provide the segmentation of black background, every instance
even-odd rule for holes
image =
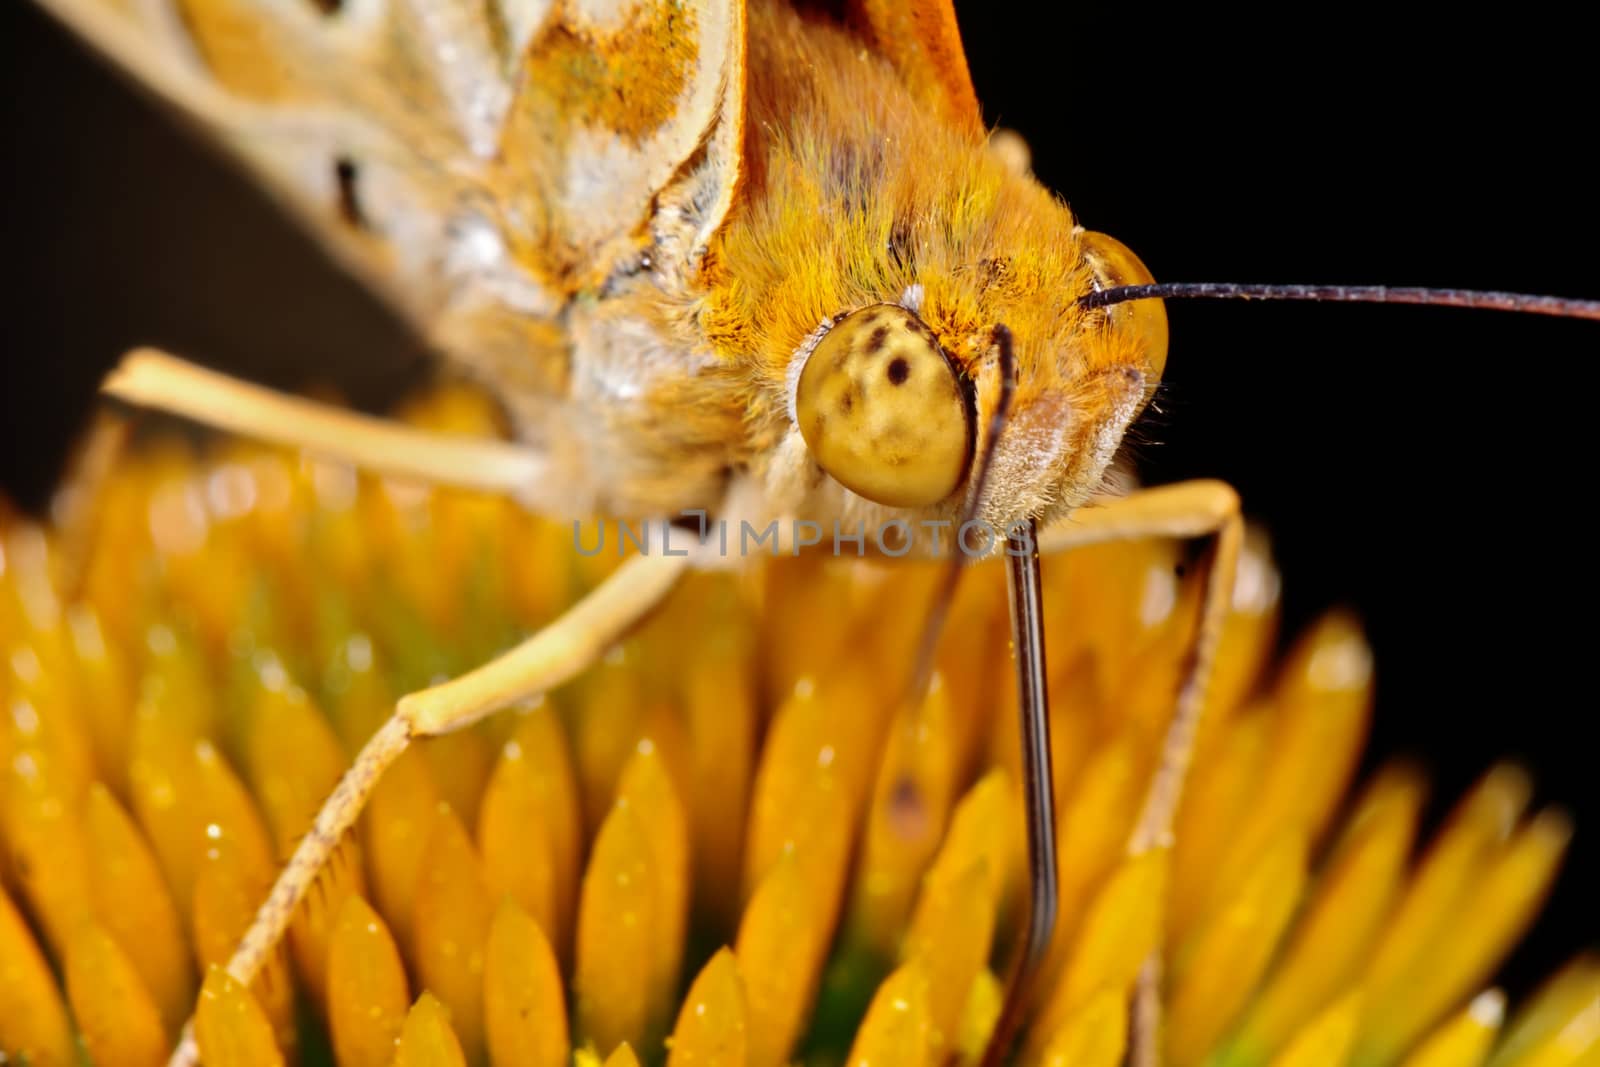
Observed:
[[[1576,812],[1580,834],[1552,906],[1506,974],[1517,990],[1600,936],[1600,792],[1594,784],[1594,536],[1586,516],[1594,474],[1594,370],[1600,325],[1432,309],[1169,304],[1173,338],[1161,421],[1145,427],[1144,470],[1152,483],[1203,475],[1230,479],[1274,536],[1291,630],[1336,603],[1363,615],[1379,654],[1379,702],[1371,759],[1407,753],[1432,768],[1442,797],[1454,797],[1499,756],[1518,757],[1536,773],[1542,797]],[[1308,9],[1292,22],[1073,7],[1068,25],[1048,25],[1017,7],[961,6],[974,79],[990,120],[1026,134],[1041,178],[1068,198],[1085,224],[1123,238],[1162,280],[1354,282],[1444,285],[1600,297],[1600,209],[1594,201],[1595,94],[1586,32],[1522,8],[1493,24],[1371,22]],[[422,353],[235,176],[84,56],[27,4],[0,4],[7,119],[3,242],[15,277],[3,287],[0,488],[35,501],[45,492],[99,375],[122,348],[151,341],[277,385],[331,378],[361,404],[379,407],[417,379]]]

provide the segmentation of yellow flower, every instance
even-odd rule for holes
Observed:
[[[284,948],[248,990],[218,970],[331,784],[401,692],[474,663],[556,615],[617,563],[575,553],[572,528],[530,518],[505,502],[390,483],[234,444],[197,456],[175,440],[147,443],[99,488],[98,521],[87,543],[7,515],[0,527],[0,1052],[29,1064],[160,1064],[188,1014],[208,1067],[273,1063],[619,1065],[941,1064],[976,1060],[997,1017],[1023,883],[1023,836],[1002,575],[982,564],[963,577],[926,700],[898,704],[934,568],[808,555],[692,579],[606,662],[561,692],[410,752],[396,764],[292,925]],[[1342,615],[1322,620],[1273,668],[1278,580],[1258,543],[1244,565],[1173,846],[1134,856],[1126,848],[1195,623],[1198,586],[1172,545],[1152,542],[1087,550],[1045,564],[1062,888],[1061,922],[1018,1055],[1025,1064],[1116,1065],[1128,1051],[1128,1013],[1143,964],[1162,949],[1163,1061],[1176,1067],[1548,1067],[1600,1064],[1600,960],[1580,957],[1502,1026],[1505,999],[1487,985],[1547,891],[1571,831],[1559,813],[1528,813],[1529,783],[1513,768],[1492,769],[1426,849],[1416,841],[1425,785],[1405,766],[1383,770],[1344,803],[1370,710],[1371,662],[1358,627]],[[441,391],[411,415],[438,428],[492,429],[470,396]]]

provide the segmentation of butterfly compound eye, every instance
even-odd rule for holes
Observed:
[[[1137,340],[1145,361],[1144,369],[1148,386],[1152,390],[1163,374],[1168,348],[1168,325],[1163,302],[1157,299],[1130,300],[1106,309],[1107,321],[1113,328],[1125,330]],[[1083,254],[1094,272],[1098,290],[1131,285],[1153,284],[1155,279],[1139,258],[1121,242],[1102,233],[1090,231],[1081,236]]]
[[[837,481],[863,497],[892,507],[921,507],[944,500],[962,484],[971,462],[975,438],[973,409],[964,380],[931,331],[914,314],[899,305],[881,304],[863,308],[838,321],[813,349],[800,375],[795,400],[796,419],[813,459]]]

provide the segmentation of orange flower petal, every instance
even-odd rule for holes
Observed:
[[[917,961],[902,966],[886,978],[872,999],[846,1061],[852,1067],[912,1067],[937,1064],[942,1056],[936,1049],[929,1008],[929,978]]]
[[[1345,615],[1331,614],[1299,641],[1282,669],[1273,696],[1268,745],[1271,755],[1252,787],[1240,821],[1230,828],[1228,845],[1217,860],[1203,910],[1212,910],[1235,887],[1230,874],[1249,868],[1282,834],[1304,830],[1313,844],[1321,836],[1347,784],[1365,735],[1371,706],[1372,656],[1358,625]]]
[[[0,888],[0,1049],[22,1056],[40,1067],[67,1067],[78,1062],[72,1032],[50,968],[23,919],[4,891]]]
[[[451,1025],[449,1012],[442,1002],[428,992],[424,992],[413,1005],[404,1022],[392,1067],[466,1067],[467,1059]]]
[[[813,1000],[830,929],[804,877],[799,862],[792,855],[780,861],[760,884],[745,911],[734,950],[740,974],[744,977],[749,1019],[749,1061],[753,1067],[776,1067],[784,1063],[798,1037]]]
[[[286,857],[308,828],[349,762],[330,725],[305,692],[290,682],[276,658],[269,658],[256,668],[253,703],[248,715],[248,735],[245,740],[247,770],[253,793],[260,803],[280,857]]]
[[[1461,918],[1439,933],[1417,965],[1408,971],[1388,1000],[1377,1005],[1364,1024],[1361,1051],[1388,1060],[1405,1050],[1484,980],[1527,927],[1547,893],[1573,832],[1570,820],[1560,812],[1542,812],[1521,829],[1486,866],[1475,871],[1457,913]]]
[[[120,649],[108,639],[93,608],[86,604],[77,604],[68,611],[68,619],[75,658],[74,670],[86,725],[93,743],[97,776],[119,794],[126,794],[133,711],[132,685]]]
[[[1468,885],[1486,858],[1510,836],[1532,790],[1524,772],[1506,765],[1492,769],[1472,792],[1458,804],[1443,832],[1433,841],[1385,929],[1362,979],[1373,1007],[1386,1003],[1410,966],[1455,913]]]
[[[428,760],[441,799],[457,812],[465,825],[476,825],[483,790],[496,757],[496,747],[479,724],[440,736],[425,738],[417,746]]]
[[[678,987],[688,915],[690,862],[688,819],[656,745],[642,740],[625,766],[618,787],[617,806],[627,806],[635,812],[652,851],[656,899],[653,911],[655,930],[650,1016],[664,1018],[670,1013],[669,1000]]]
[[[623,1041],[604,1062],[604,1067],[640,1067],[639,1059],[629,1043]]]
[[[981,1060],[998,1020],[1004,1001],[1004,986],[1000,978],[986,968],[975,979],[964,1007],[959,1032],[957,1052],[959,1061],[964,1064],[972,1064]]]
[[[1174,832],[1174,882],[1167,943],[1169,950],[1182,943],[1203,916],[1213,883],[1219,878],[1223,856],[1250,807],[1267,759],[1272,716],[1268,709],[1257,707],[1235,716],[1215,737],[1212,759],[1196,761],[1186,784]]]
[[[783,853],[814,836],[837,837],[840,824],[852,835],[860,802],[864,800],[884,713],[879,699],[869,680],[854,673],[830,679],[827,684],[803,685],[780,707],[770,727],[753,787],[745,862],[745,888],[750,892]],[[833,813],[822,812],[819,792],[837,791]]]
[[[743,619],[737,618],[719,627],[714,619],[692,644],[681,684],[690,758],[687,801],[693,826],[694,884],[700,907],[728,925],[736,916],[747,803],[753,774],[760,711],[743,632],[735,624]]]
[[[1402,1067],[1477,1067],[1484,1062],[1503,1022],[1505,1011],[1505,996],[1497,990],[1490,990],[1476,996],[1469,1005],[1442,1024],[1405,1059]]]
[[[284,1059],[274,1040],[274,1027],[250,991],[220,967],[211,967],[208,972],[201,991],[195,1017],[195,1036],[205,1067],[282,1067]]]
[[[537,923],[509,899],[502,901],[489,932],[484,976],[485,1018],[490,1062],[529,1067],[563,1067],[568,1061],[570,1046],[561,972],[551,946]]]
[[[397,947],[381,917],[357,894],[346,896],[331,930],[327,949],[326,1012],[337,1061],[342,1067],[387,1067],[393,1056],[409,1003],[406,976]]]
[[[602,824],[582,885],[578,917],[575,986],[579,1032],[602,1048],[613,1047],[624,1041],[640,1041],[651,1024],[652,996],[656,973],[654,963],[659,937],[658,907],[660,902],[656,861],[640,815],[630,806],[617,806]]]
[[[105,931],[91,923],[80,926],[69,945],[66,962],[66,983],[70,1002],[87,1050],[97,1067],[157,1067],[166,1061],[168,1040],[159,1010],[129,958]]]
[[[1052,949],[1052,966],[1058,966],[1074,942],[1083,919],[1094,898],[1125,859],[1126,848],[1148,781],[1130,739],[1118,739],[1094,749],[1078,782],[1071,788],[1058,820],[1058,861],[1060,920]]]
[[[484,793],[477,829],[486,882],[495,895],[509,895],[545,931],[554,932],[553,941],[569,946],[582,833],[576,782],[558,718],[548,705],[541,705],[521,715],[512,738],[506,742]]]
[[[1177,1067],[1201,1063],[1243,1006],[1267,966],[1294,911],[1304,884],[1307,846],[1303,835],[1290,835],[1271,848],[1237,883],[1232,897],[1197,928],[1192,945],[1185,948],[1175,960],[1166,1036],[1169,1061]]]
[[[1360,1019],[1361,995],[1358,991],[1344,995],[1314,1017],[1291,1036],[1282,1052],[1272,1059],[1270,1067],[1342,1067],[1348,1060]]]
[[[0,845],[11,881],[41,924],[48,942],[58,954],[63,954],[78,926],[93,915],[87,851],[78,815],[81,799],[81,785],[67,780],[60,765],[45,750],[20,743],[7,764],[0,768]],[[14,723],[18,716],[34,716],[31,706],[15,704],[9,709]],[[0,721],[0,732],[8,725]]]
[[[891,727],[886,751],[878,770],[868,814],[862,862],[857,878],[851,927],[873,952],[883,957],[891,956],[909,917],[922,874],[931,861],[943,835],[955,789],[956,761],[949,690],[936,678],[923,702],[902,707]]]
[[[1594,1007],[1600,999],[1600,957],[1586,952],[1541,985],[1529,1003],[1523,1006],[1492,1059],[1492,1067],[1511,1067],[1533,1054],[1561,1031],[1573,1018]]]
[[[359,846],[353,837],[344,837],[333,851],[313,886],[293,916],[288,933],[297,974],[314,1004],[324,1001],[329,945],[333,926],[345,901],[353,897],[362,897],[366,892]]]
[[[745,1067],[748,1055],[747,1013],[743,985],[735,958],[730,950],[723,948],[716,953],[700,972],[685,997],[668,1047],[668,1067]]]
[[[1046,1040],[1045,1049],[1040,1062],[1046,1067],[1114,1067],[1122,1060],[1126,1046],[1128,1027],[1127,996],[1119,990],[1102,990],[1087,1000]]]
[[[193,941],[198,962],[202,968],[225,967],[270,890],[276,871],[253,847],[240,844],[239,837],[221,832],[206,852],[195,883],[192,911]],[[297,1039],[294,1017],[294,997],[286,952],[281,949],[270,957],[255,984],[254,994],[272,1021],[280,1046],[292,1049]]]
[[[960,876],[976,861],[983,861],[992,883],[991,891],[997,900],[1005,901],[1007,888],[1022,856],[1022,827],[1017,817],[1021,800],[1005,772],[993,770],[972,787],[957,805],[944,841],[927,875],[927,881],[951,880]]]
[[[415,950],[419,982],[449,1008],[451,1024],[466,1056],[474,1062],[481,1059],[484,1046],[483,983],[486,947],[493,911],[476,854],[459,818],[447,808],[438,811],[422,859],[422,870],[415,900]]]
[[[966,872],[949,881],[929,880],[917,904],[902,950],[903,960],[916,963],[926,980],[928,1036],[934,1055],[942,1058],[957,1043],[964,1009],[975,981],[983,971],[990,952],[996,919],[997,903],[985,860],[972,863]]]
[[[1306,904],[1284,954],[1265,985],[1236,1042],[1253,1057],[1267,1058],[1281,1048],[1292,1032],[1356,978],[1365,963],[1401,888],[1425,789],[1415,774],[1401,769],[1378,778],[1352,820],[1349,836],[1336,852],[1310,900]]]
[[[1071,1019],[1100,991],[1110,991],[1126,1002],[1142,965],[1158,944],[1170,859],[1168,852],[1157,849],[1125,860],[1092,902],[1079,929],[1064,970],[1048,997],[1035,1030],[1035,1041],[1049,1040],[1072,1026]]]
[[[402,946],[409,947],[415,943],[412,935],[416,893],[422,877],[424,850],[440,804],[429,765],[422,753],[413,749],[402,753],[380,780],[363,815],[365,853],[369,880],[377,906]]]
[[[127,954],[159,1008],[169,1035],[175,1035],[191,1009],[195,993],[191,958],[181,920],[155,860],[134,823],[103,785],[92,785],[85,802],[84,823],[96,919]]]
[[[619,645],[574,685],[573,715],[567,717],[587,834],[593,837],[609,812],[621,770],[640,737],[644,711],[643,688],[637,665],[637,644]]]

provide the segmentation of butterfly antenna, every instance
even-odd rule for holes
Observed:
[[[1143,299],[1224,299],[1415,305],[1493,310],[1600,321],[1600,301],[1491,291],[1431,288],[1370,286],[1241,284],[1229,283],[1159,283],[1106,288],[1080,297],[1077,303],[1088,310]]]

